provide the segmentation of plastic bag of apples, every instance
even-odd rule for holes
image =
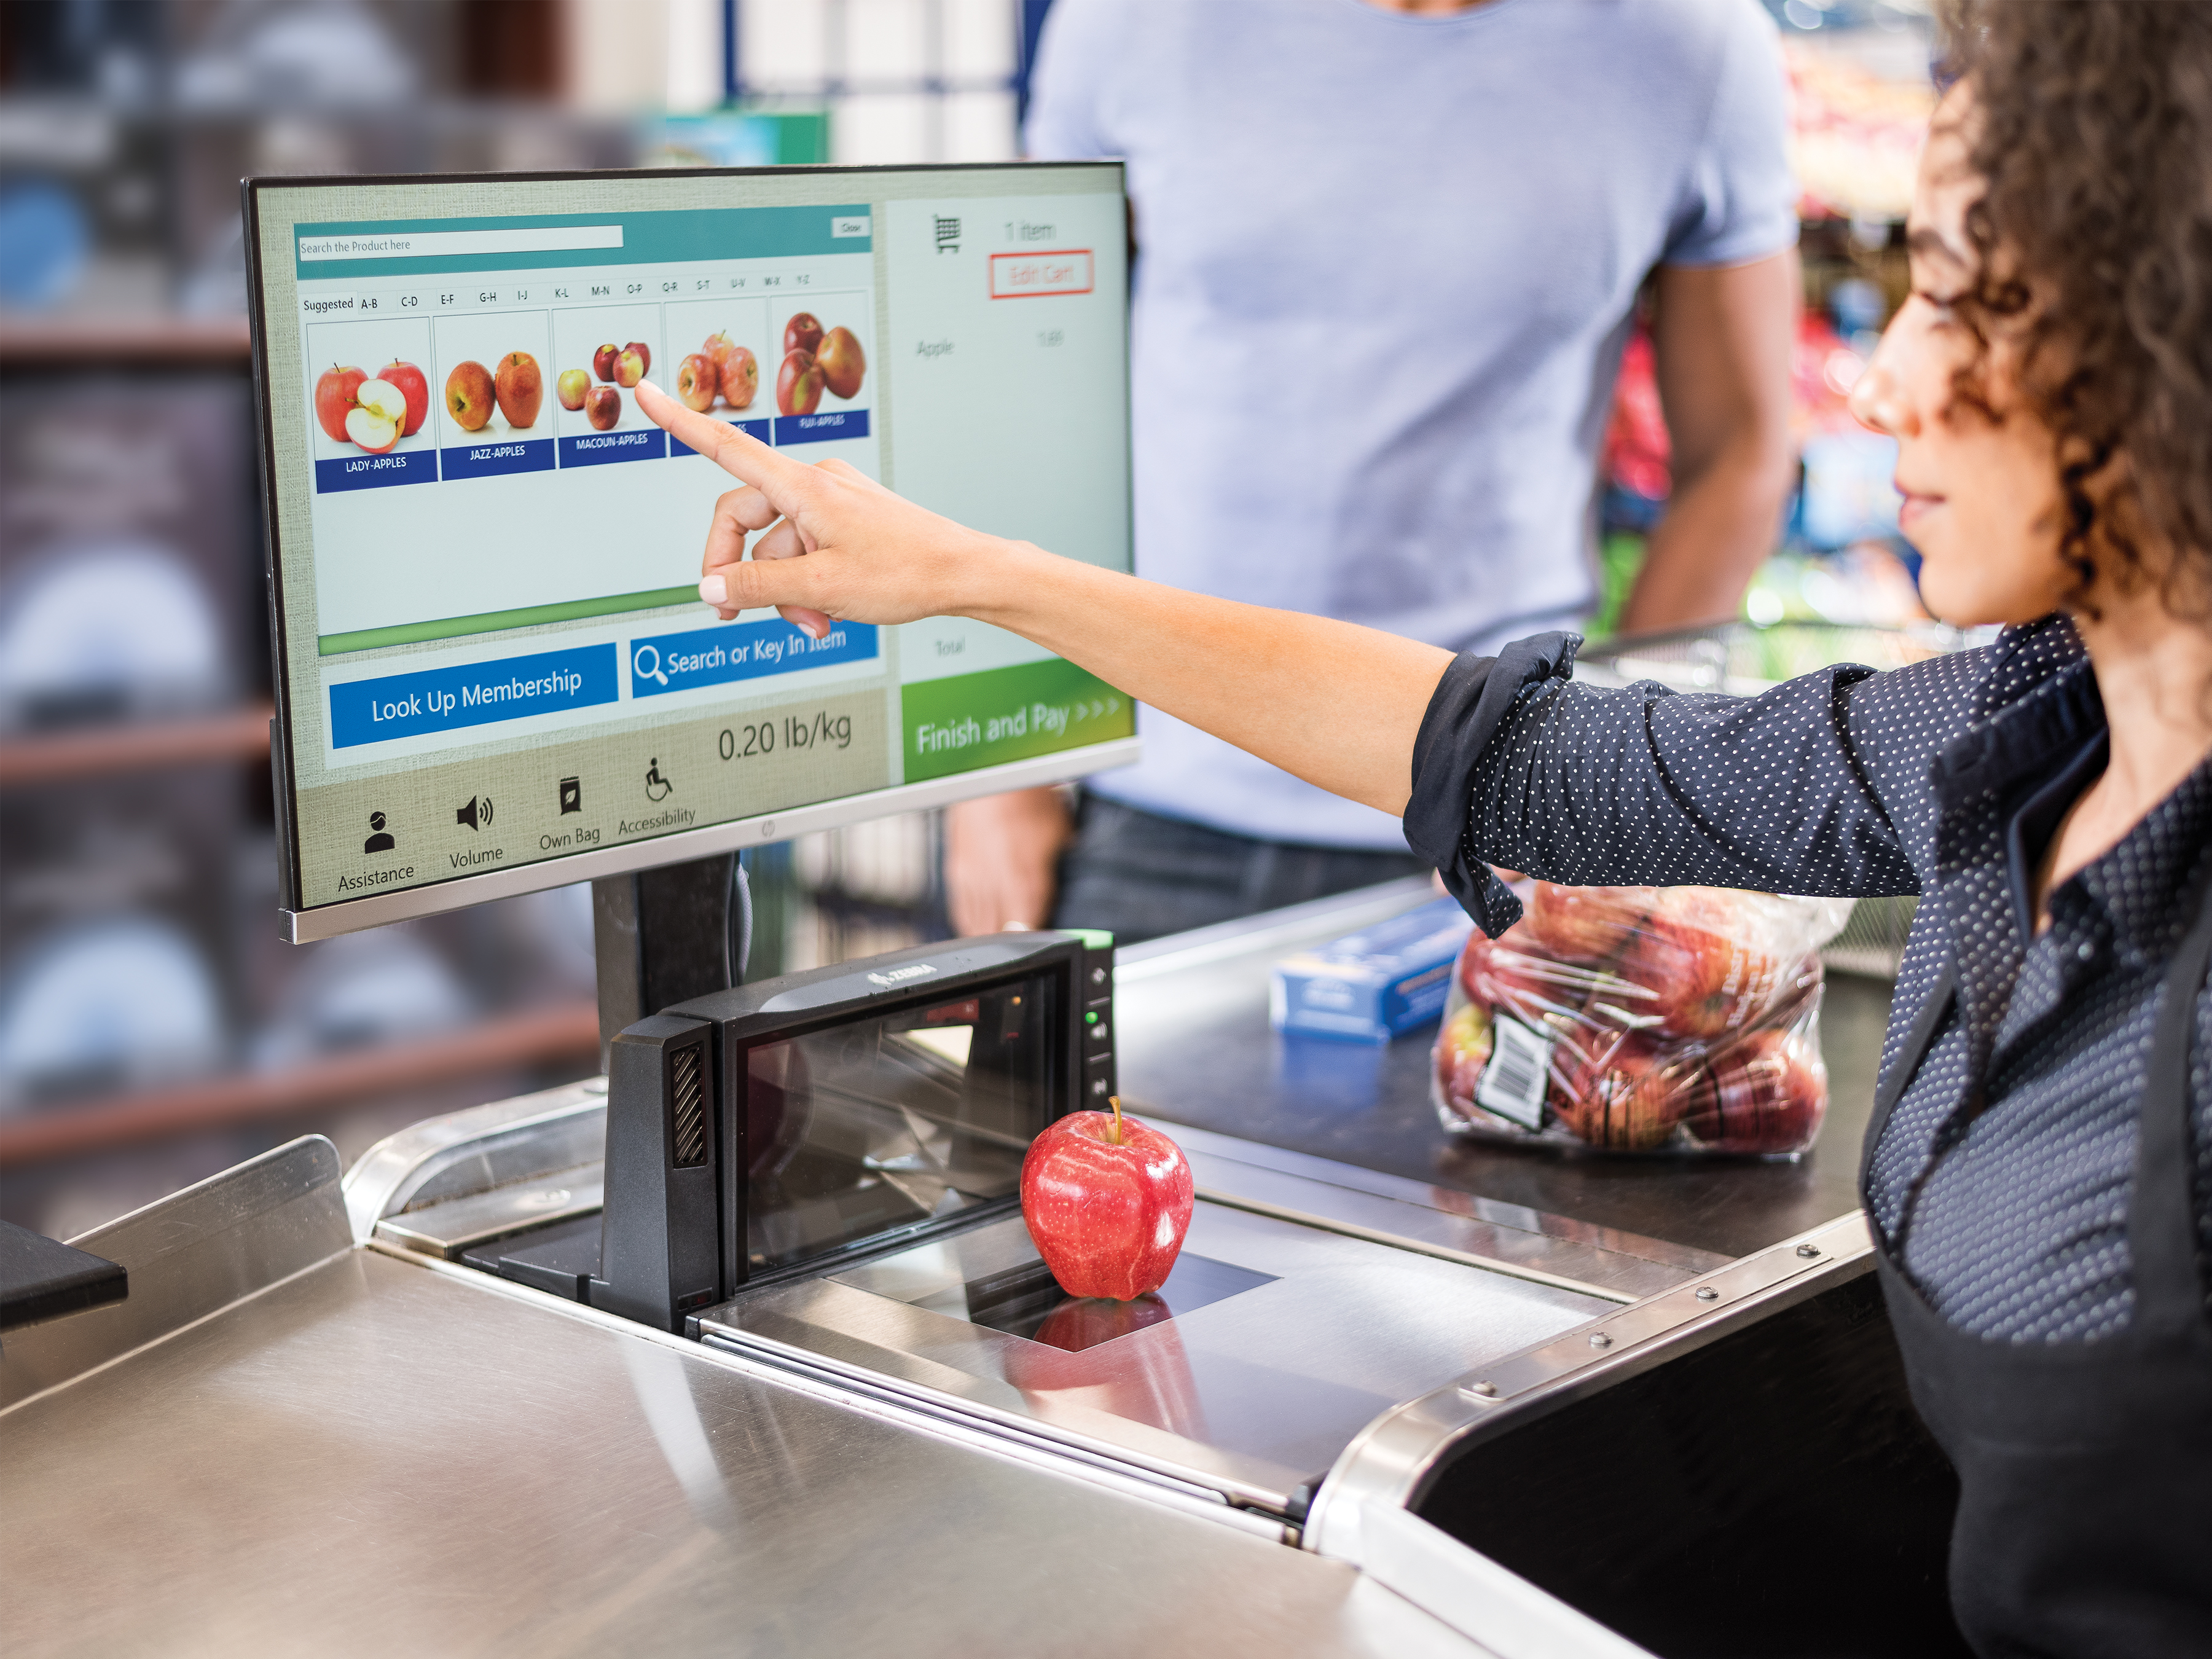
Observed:
[[[1569,887],[1539,882],[1524,891],[1524,918],[1495,941],[1474,932],[1457,963],[1435,1053],[1431,1090],[1441,1121],[1453,1133],[1577,1145],[1621,1153],[1796,1155],[1814,1142],[1826,1108],[1826,1079],[1817,1035],[1823,975],[1817,951],[1849,919],[1850,902],[1698,887]]]

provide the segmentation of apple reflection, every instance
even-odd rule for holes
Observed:
[[[1155,1293],[1127,1300],[1067,1297],[1048,1314],[1030,1340],[1012,1344],[1006,1360],[1006,1378],[1042,1415],[1051,1416],[1055,1407],[1084,1407],[1187,1437],[1205,1439],[1207,1431],[1198,1384],[1169,1304]]]

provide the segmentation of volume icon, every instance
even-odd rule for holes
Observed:
[[[477,830],[491,823],[494,817],[494,804],[489,796],[472,796],[467,803],[456,810],[456,823]]]

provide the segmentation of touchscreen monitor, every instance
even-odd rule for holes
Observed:
[[[1073,776],[1135,757],[1134,709],[1115,688],[1011,635],[964,620],[836,627],[817,641],[766,611],[723,623],[696,600],[699,560],[714,500],[736,481],[644,418],[633,390],[641,378],[804,460],[839,457],[934,511],[1110,568],[1130,568],[1126,208],[1119,163],[249,180],[245,193],[278,691],[274,751],[287,934],[296,941],[969,796]]]

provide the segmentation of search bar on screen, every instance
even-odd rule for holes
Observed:
[[[623,227],[617,224],[437,232],[363,232],[299,237],[299,258],[303,262],[377,258],[398,258],[618,248],[623,246]]]

